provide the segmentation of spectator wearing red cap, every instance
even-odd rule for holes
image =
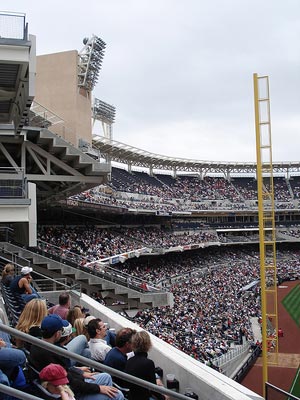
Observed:
[[[75,400],[74,394],[68,385],[69,381],[67,377],[67,373],[65,369],[61,365],[52,363],[47,366],[40,371],[39,376],[41,383],[42,387],[52,394],[61,396],[59,397],[54,396],[56,399],[67,400]],[[41,392],[40,395],[44,395]]]
[[[77,400],[107,400],[111,399],[118,400],[124,400],[123,394],[112,385],[112,379],[110,375],[106,373],[102,373],[90,372],[89,367],[70,367],[70,359],[42,348],[36,345],[32,345],[30,351],[28,358],[29,363],[37,370],[40,371],[50,364],[58,364],[62,366],[67,373],[68,378],[70,382],[70,386],[74,392]],[[45,317],[42,322],[41,329],[43,337],[42,340],[51,344],[58,344],[65,329],[69,327],[69,323],[57,315],[53,314]]]

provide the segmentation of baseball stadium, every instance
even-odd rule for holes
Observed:
[[[81,49],[36,56],[36,36],[31,34],[24,13],[0,13],[0,208],[1,260],[0,353],[0,399],[58,399],[103,400],[112,398],[137,400],[174,399],[225,400],[300,399],[300,260],[300,162],[260,162],[260,150],[271,151],[271,145],[257,141],[257,163],[202,161],[157,154],[118,141],[113,136],[116,108],[94,96],[107,44],[96,34],[84,39]],[[57,384],[61,391],[55,392],[46,368],[54,365],[63,369]],[[126,363],[123,369],[108,363],[108,354],[116,349],[122,353]],[[147,351],[138,350],[137,341],[145,334],[149,341]],[[257,133],[270,122],[267,117],[256,120]],[[255,101],[269,103],[269,98],[257,91]],[[136,368],[138,354],[143,352],[145,367]],[[132,335],[120,344],[121,333],[124,329]],[[269,78],[254,76],[254,83],[267,82]],[[95,124],[101,127],[102,135],[93,133]],[[80,374],[80,384],[75,384],[74,374]],[[104,346],[97,352],[93,351],[95,343]],[[54,310],[65,308],[63,316]],[[48,331],[56,323],[57,330]]]

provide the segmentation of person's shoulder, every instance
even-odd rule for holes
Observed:
[[[16,282],[20,280],[22,277],[18,275],[17,274],[14,278],[13,276],[13,280],[12,278],[11,284]]]
[[[112,361],[116,358],[116,354],[114,350],[114,348],[110,350],[109,350],[106,355],[104,360],[104,364],[110,363]]]
[[[126,366],[127,365],[135,364],[137,361],[138,359],[139,361],[139,357],[138,357],[135,355],[133,356],[127,360]]]
[[[105,342],[101,344],[104,344],[102,345],[106,347],[104,348],[112,349],[112,347],[108,344],[107,343],[105,340],[102,342]]]
[[[118,354],[118,349],[116,348],[111,348],[109,352],[108,351],[107,356],[115,356],[113,355]]]

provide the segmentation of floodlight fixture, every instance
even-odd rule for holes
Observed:
[[[90,38],[84,38],[83,42],[85,47],[79,52],[78,71],[78,86],[85,89],[90,92],[93,90],[98,80],[99,74],[101,68],[102,62],[104,56],[104,52],[106,45],[105,41],[94,35]]]
[[[93,118],[94,120],[98,120],[107,124],[110,125],[114,123],[115,119],[116,108],[115,107],[96,98],[94,100],[92,112]]]

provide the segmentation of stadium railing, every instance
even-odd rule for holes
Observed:
[[[19,331],[15,329],[5,325],[1,324],[0,326],[1,330],[11,335],[11,336],[19,338],[26,342],[36,345],[39,347],[44,348],[51,352],[53,352],[65,357],[73,359],[77,361],[83,365],[96,369],[97,371],[101,371],[106,372],[111,375],[119,378],[126,382],[130,382],[148,389],[162,394],[167,395],[175,399],[186,400],[190,398],[180,393],[172,391],[161,386],[156,385],[120,371],[107,366],[90,359],[86,358],[54,345]],[[13,390],[13,395],[21,399],[34,399],[34,396],[28,397],[24,397],[24,392],[18,391]],[[3,389],[1,384],[0,389],[0,394]]]

